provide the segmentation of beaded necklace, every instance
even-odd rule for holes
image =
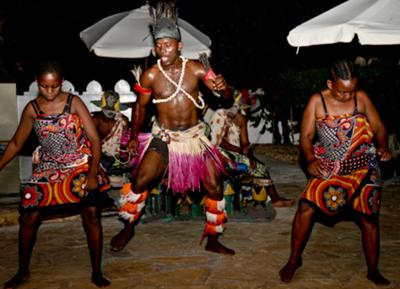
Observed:
[[[186,64],[188,60],[182,56],[179,57],[182,59],[182,70],[177,84],[173,79],[171,79],[162,67],[160,59],[158,59],[157,64],[159,69],[167,80],[176,87],[176,91],[167,98],[159,99],[152,99],[153,103],[164,103],[169,101],[176,97],[180,91],[181,92],[184,93],[192,102],[198,109],[202,109],[206,106],[205,105],[204,101],[200,95],[199,94],[198,100],[199,98],[200,103],[196,103],[198,102],[187,92],[182,88],[183,80],[185,72]]]

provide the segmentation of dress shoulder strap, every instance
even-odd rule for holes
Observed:
[[[44,114],[43,110],[42,112],[41,110],[36,100],[37,99],[34,99],[29,102],[32,104],[32,105],[37,116],[41,114]]]
[[[354,98],[355,106],[354,113],[355,115],[359,113],[358,110],[357,95],[356,93]]]
[[[72,105],[72,100],[74,96],[73,94],[69,94],[65,105],[64,108],[63,113],[70,113]]]
[[[320,96],[321,96],[321,100],[323,105],[325,116],[328,116],[328,113],[326,105],[322,92],[319,92]]]

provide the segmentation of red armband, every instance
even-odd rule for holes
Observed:
[[[210,68],[207,73],[203,79],[206,81],[210,79],[215,79],[216,77],[216,76],[212,68]]]
[[[135,83],[134,87],[134,91],[140,94],[151,94],[152,92],[152,90],[150,89],[146,89],[142,87],[137,83]]]

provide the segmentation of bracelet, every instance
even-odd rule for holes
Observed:
[[[216,78],[216,76],[212,68],[210,68],[207,72],[203,79],[207,81],[207,80],[212,79],[212,80]]]

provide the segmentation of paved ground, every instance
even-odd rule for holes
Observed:
[[[108,245],[111,238],[122,226],[115,216],[105,215],[103,219],[105,248],[103,266],[105,275],[111,280],[112,284],[109,288],[122,288],[159,289],[163,288],[186,289],[248,289],[285,288],[308,289],[335,288],[357,289],[378,288],[365,278],[366,268],[361,246],[359,229],[351,222],[341,223],[332,228],[316,225],[303,257],[303,266],[299,269],[292,282],[287,285],[279,281],[278,270],[288,260],[291,224],[296,208],[277,209],[277,217],[273,220],[260,222],[232,219],[222,240],[224,244],[236,250],[236,256],[228,257],[206,252],[198,243],[204,222],[195,220],[185,221],[157,221],[140,224],[137,228],[137,235],[124,251],[117,253],[110,252]],[[89,259],[84,235],[79,221],[76,217],[62,220],[55,220],[44,223],[40,229],[37,243],[32,256],[31,270],[32,278],[20,287],[26,289],[97,288],[89,281],[90,271]],[[381,255],[380,270],[392,283],[388,288],[400,288],[400,178],[395,177],[385,183],[381,221]],[[7,222],[13,224],[17,210],[10,205],[12,201],[8,200],[0,211],[0,260],[0,284],[5,281],[14,274],[17,268],[17,225],[7,225],[5,215],[12,216]],[[297,166],[268,158],[270,171],[280,193],[284,196],[297,197],[305,182],[304,176]]]

